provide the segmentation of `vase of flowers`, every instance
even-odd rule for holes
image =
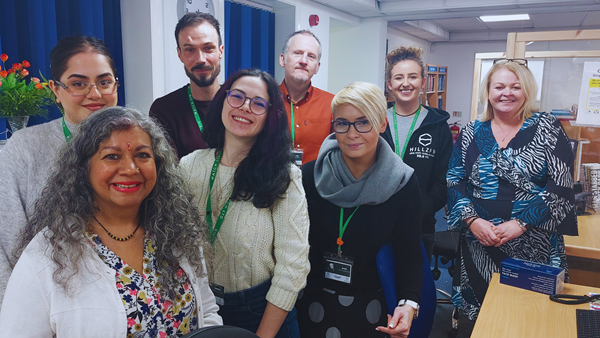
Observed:
[[[14,63],[10,69],[5,66],[8,59],[8,55],[1,54],[2,67],[0,67],[0,117],[5,117],[10,125],[13,132],[26,127],[29,116],[47,116],[47,106],[54,102],[54,96],[43,76],[41,76],[44,81],[34,77],[30,77],[28,82],[29,71],[26,69],[32,65],[26,59],[19,63]]]

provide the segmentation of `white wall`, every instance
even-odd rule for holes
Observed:
[[[357,25],[344,24],[333,18],[330,26],[329,45],[329,67],[328,71],[329,81],[328,90],[334,94],[350,83],[358,81],[368,82],[378,85],[383,91],[385,81],[384,77],[387,27],[387,22],[382,19],[377,18],[363,20]]]
[[[429,56],[430,43],[427,41],[416,37],[391,27],[387,27],[388,52],[392,51],[395,48],[401,46],[412,46],[421,47],[424,51],[423,57],[425,62],[428,63],[428,54]]]
[[[155,99],[175,90],[190,82],[185,74],[183,65],[177,56],[177,47],[174,34],[175,28],[178,21],[177,6],[182,4],[182,0],[127,0],[121,2],[121,18],[123,45],[124,74],[126,105],[139,109],[146,114]],[[224,0],[214,0],[216,16],[221,25],[221,34],[223,39],[224,29]],[[224,82],[224,70],[219,76],[219,82]],[[222,70],[224,66],[224,57],[221,63]]]
[[[152,100],[152,93],[154,89],[152,85],[154,78],[153,76],[154,70],[152,66],[153,57],[152,42],[152,25],[147,25],[152,15],[153,7],[159,6],[160,1],[156,0],[147,1],[143,0],[121,1],[121,14],[122,36],[124,69],[123,70],[124,81],[125,85],[124,90],[126,98],[126,104],[143,111],[147,112]]]
[[[466,125],[470,119],[472,90],[473,86],[474,64],[476,53],[494,52],[504,52],[506,48],[506,42],[480,42],[472,43],[465,42],[461,43],[446,43],[432,44],[428,58],[429,63],[448,67],[446,103],[446,109],[451,115],[449,123],[459,122],[461,126]],[[453,111],[462,111],[462,118],[453,117]]]
[[[277,2],[274,6],[275,20],[275,41],[274,45],[275,61],[275,80],[280,84],[283,80],[285,75],[284,70],[279,64],[279,59],[286,37],[290,34],[295,31],[295,23],[296,11],[295,7],[281,2]]]

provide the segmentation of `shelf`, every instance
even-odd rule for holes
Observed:
[[[446,109],[446,94],[447,82],[448,68],[447,66],[433,65],[427,65],[426,68],[427,72],[426,95],[426,100],[428,105],[433,108]]]

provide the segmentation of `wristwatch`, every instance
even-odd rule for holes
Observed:
[[[415,310],[414,313],[413,320],[417,318],[418,316],[420,307],[419,304],[411,300],[403,299],[398,302],[398,307],[405,305],[407,305],[411,307]]]
[[[527,223],[526,223],[523,221],[517,218],[518,219],[515,219],[522,231],[525,232],[527,229]]]

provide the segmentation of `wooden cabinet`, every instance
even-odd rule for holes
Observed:
[[[426,75],[426,89],[425,87],[426,95],[427,105],[431,107],[446,110],[447,75],[448,71],[448,66],[428,65],[426,65]]]

